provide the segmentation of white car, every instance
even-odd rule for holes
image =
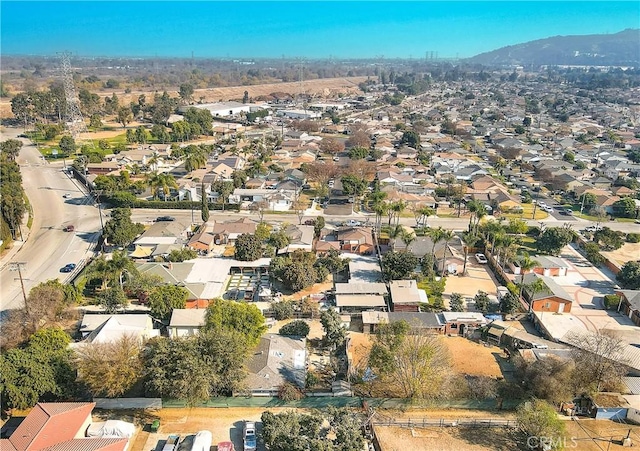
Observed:
[[[542,209],[545,209],[543,210],[549,213],[553,213],[554,211],[554,209],[553,208],[549,206],[546,206]]]
[[[478,263],[482,264],[486,264],[488,261],[486,257],[483,253],[477,253],[476,252],[475,257]]]
[[[65,193],[63,196],[63,198],[67,199],[71,197],[71,194],[69,193]]]
[[[343,223],[347,226],[352,227],[356,227],[361,226],[361,222],[356,220],[351,219]]]

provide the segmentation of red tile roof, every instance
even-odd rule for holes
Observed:
[[[44,449],[41,451],[125,451],[128,441],[126,438],[83,438],[81,439],[73,439]]]
[[[38,403],[10,436],[9,440],[15,449],[19,451],[38,451],[75,438],[93,410],[95,403]]]

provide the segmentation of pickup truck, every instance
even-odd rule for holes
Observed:
[[[243,431],[243,443],[244,451],[255,451],[257,447],[257,442],[256,433],[255,422],[251,421],[245,421]]]

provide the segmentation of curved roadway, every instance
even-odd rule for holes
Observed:
[[[18,137],[22,130],[4,128],[2,132],[2,140],[11,139],[22,139],[23,147],[17,161],[20,164],[24,188],[33,210],[33,223],[29,231],[24,223],[21,228],[25,241],[14,243],[14,248],[3,257],[0,269],[0,311],[22,307],[24,303],[17,271],[9,271],[11,262],[21,262],[25,264],[22,273],[26,294],[34,286],[43,281],[58,278],[62,281],[68,280],[72,274],[60,272],[60,268],[69,263],[79,263],[90,256],[100,228],[99,210],[76,182],[70,179],[63,170],[62,164],[49,164],[43,160],[37,148],[29,141]],[[75,226],[75,232],[63,232],[63,225],[71,224]],[[67,193],[71,194],[68,198],[62,197]]]

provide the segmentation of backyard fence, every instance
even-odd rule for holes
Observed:
[[[373,425],[395,427],[419,428],[436,427],[460,427],[481,428],[504,427],[517,427],[516,420],[498,418],[478,419],[441,419],[423,418],[421,419],[406,419],[398,420],[394,419],[376,420],[371,421]]]

